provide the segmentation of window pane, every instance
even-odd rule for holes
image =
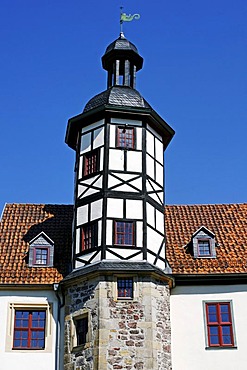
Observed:
[[[221,320],[223,322],[229,322],[230,320],[229,306],[225,304],[221,304],[220,306],[220,310]]]
[[[118,293],[118,297],[122,298],[123,297],[133,298],[133,279],[131,278],[119,278],[117,279]]]
[[[223,344],[232,344],[231,334],[231,330],[230,326],[223,326],[222,329],[222,340]]]
[[[218,322],[217,317],[217,306],[215,305],[210,305],[206,306],[208,307],[208,321],[211,322]]]
[[[210,341],[210,344],[215,345],[219,344],[219,340],[218,329],[217,327],[210,327],[209,329],[209,333],[210,339],[209,337]]]

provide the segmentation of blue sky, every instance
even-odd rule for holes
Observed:
[[[100,59],[107,45],[119,36],[119,6],[124,6],[125,13],[141,13],[141,20],[123,24],[125,36],[137,46],[140,53],[144,58],[144,69],[137,74],[137,88],[154,109],[175,129],[176,133],[166,152],[166,202],[170,204],[233,203],[247,202],[247,179],[246,170],[247,148],[246,142],[247,132],[247,0],[179,0],[175,1],[157,0],[111,0],[71,1],[59,0],[1,0],[0,9],[1,54],[0,63],[0,121],[1,125],[0,146],[0,210],[6,202],[27,203],[73,203],[73,179],[74,153],[64,142],[67,119],[80,113],[89,99],[106,88],[106,73],[102,69]]]

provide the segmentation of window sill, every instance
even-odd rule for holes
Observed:
[[[212,346],[210,347],[205,347],[206,350],[235,350],[239,348],[236,346],[217,346],[219,347],[215,346],[216,347]]]

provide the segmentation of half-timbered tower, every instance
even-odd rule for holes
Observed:
[[[65,309],[65,369],[70,370],[74,365],[78,370],[87,369],[144,369],[148,370],[171,369],[170,338],[169,288],[172,284],[172,278],[168,275],[171,271],[166,260],[164,230],[164,151],[175,132],[151,107],[136,89],[136,73],[142,68],[143,60],[135,46],[120,33],[120,37],[108,46],[102,58],[103,67],[107,72],[107,89],[94,97],[86,104],[83,113],[69,120],[66,136],[66,143],[76,152],[75,169],[76,174],[74,207],[72,272],[62,282],[66,298]]]
[[[143,58],[139,55],[136,47],[121,34],[119,38],[108,46],[102,58],[103,67],[107,72],[107,90],[92,98],[86,105],[83,113],[69,120],[66,141],[68,145],[76,151],[76,165],[73,266],[75,268],[101,260],[126,260],[137,261],[144,260],[163,269],[166,268],[164,237],[164,209],[163,205],[164,183],[163,153],[174,133],[171,128],[151,107],[135,88],[136,82],[136,72],[142,68]]]

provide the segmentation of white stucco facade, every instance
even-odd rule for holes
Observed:
[[[0,316],[3,323],[0,339],[0,369],[13,370],[18,368],[18,370],[54,370],[56,362],[56,335],[57,315],[58,307],[55,292],[51,291],[42,291],[30,288],[29,290],[4,290],[0,291]],[[16,309],[21,310],[37,310],[41,309],[46,311],[45,342],[45,348],[36,350],[30,349],[13,349],[14,319]],[[63,356],[61,352],[59,356]]]
[[[247,301],[247,285],[220,285],[206,286],[180,286],[172,289],[171,298],[172,358],[173,370],[217,370],[221,369],[228,370],[246,370],[247,317],[246,313]],[[234,347],[226,348],[210,348],[207,346],[206,327],[206,320],[204,307],[206,302],[230,302],[232,310],[232,315],[234,334]]]

